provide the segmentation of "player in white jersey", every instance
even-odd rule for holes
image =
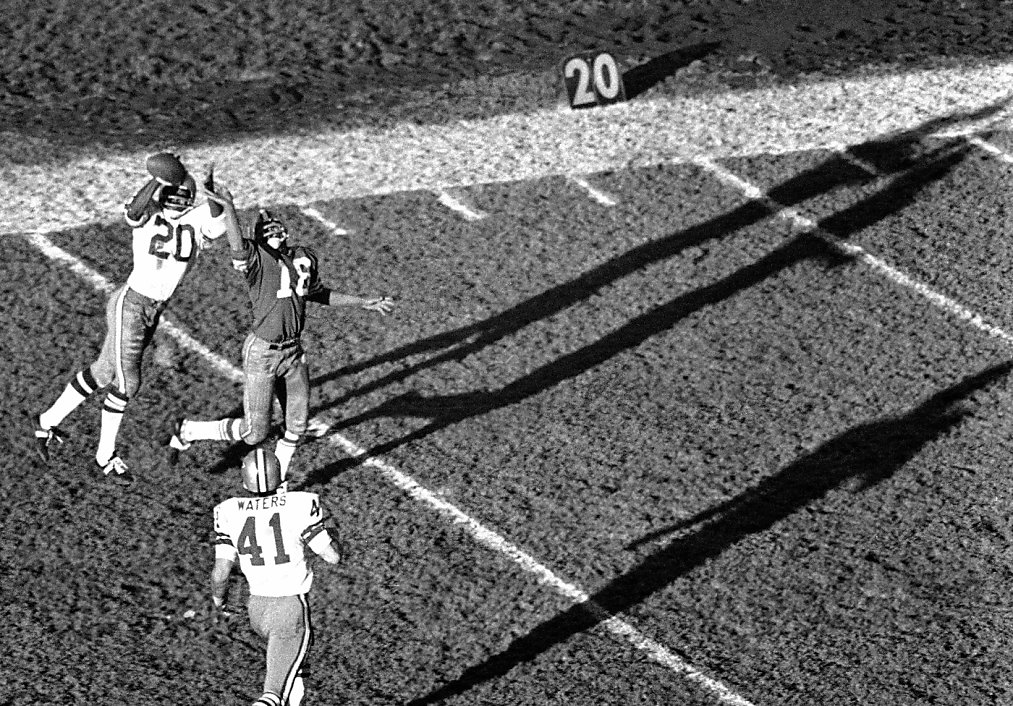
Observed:
[[[53,441],[63,441],[65,434],[57,426],[72,412],[95,393],[108,388],[102,409],[100,433],[94,461],[105,477],[123,484],[132,482],[133,476],[117,451],[116,440],[125,409],[140,387],[142,357],[154,334],[165,306],[205,245],[226,232],[222,207],[214,203],[196,204],[196,185],[192,176],[180,165],[183,176],[177,185],[155,177],[149,180],[125,207],[125,220],[132,228],[133,269],[126,282],[111,294],[106,309],[107,332],[101,351],[95,361],[75,375],[52,405],[40,414],[31,416],[36,450],[43,461],[49,461],[49,448]],[[210,170],[204,185],[214,191]]]
[[[341,562],[341,550],[333,533],[325,524],[326,520],[318,494],[309,492],[288,492],[282,481],[279,461],[271,451],[258,448],[246,454],[242,464],[243,486],[250,494],[228,499],[214,507],[215,563],[212,575],[212,599],[216,609],[224,608],[232,569],[237,561],[249,585],[248,610],[251,628],[267,641],[265,677],[262,696],[254,702],[254,706],[299,706],[305,690],[302,670],[312,639],[308,594],[313,581],[313,570],[306,558],[311,551],[332,565]]]

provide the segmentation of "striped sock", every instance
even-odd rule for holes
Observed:
[[[116,451],[116,440],[128,399],[116,390],[110,390],[105,399],[101,414],[101,421],[99,441],[96,453],[95,459],[98,464],[103,466],[109,461]]]
[[[44,429],[48,429],[58,425],[83,402],[99,388],[89,369],[85,368],[79,372],[65,387],[61,394],[54,404],[40,415],[40,426]]]
[[[253,702],[252,706],[282,706],[281,697],[273,692],[265,692],[260,698]]]

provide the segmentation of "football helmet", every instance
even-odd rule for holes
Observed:
[[[276,217],[267,210],[261,209],[254,225],[254,239],[261,242],[266,242],[272,239],[277,239],[281,245],[288,239],[288,233],[284,224]]]
[[[163,209],[176,212],[181,213],[193,207],[196,197],[196,183],[192,176],[188,175],[180,186],[167,185],[161,188],[159,199],[160,204]]]
[[[250,451],[243,459],[241,468],[242,482],[245,489],[253,493],[264,494],[274,492],[282,483],[280,464],[278,458],[272,451],[259,447]]]

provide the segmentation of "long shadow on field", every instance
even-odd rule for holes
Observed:
[[[752,264],[708,285],[681,295],[635,318],[592,343],[566,354],[495,390],[426,397],[413,393],[401,395],[331,427],[335,432],[370,419],[382,417],[415,417],[431,420],[419,429],[371,448],[369,455],[382,455],[410,442],[418,440],[465,420],[521,401],[581,374],[661,333],[671,330],[677,323],[696,312],[727,299],[803,261],[820,259],[832,267],[848,262],[850,257],[827,237],[806,233],[797,236]],[[880,191],[858,203],[829,217],[819,224],[820,230],[841,239],[901,210],[914,201],[925,187],[943,177],[967,155],[968,146],[947,144],[925,154],[917,166],[905,172]],[[721,227],[730,228],[769,215],[768,207],[752,201],[697,231],[697,237],[719,237]],[[324,483],[361,462],[352,458],[340,460],[308,475],[307,483]],[[572,284],[565,285],[567,293],[577,297]],[[685,241],[680,241],[667,244],[671,248],[682,246]],[[473,342],[464,347],[479,346],[481,342]],[[444,360],[451,353],[436,357]]]
[[[351,399],[406,380],[417,373],[446,362],[462,360],[536,322],[544,320],[593,296],[597,291],[643,269],[705,243],[721,239],[771,217],[772,210],[762,202],[750,201],[735,209],[704,222],[634,248],[591,269],[572,280],[550,288],[484,320],[431,336],[318,377],[312,382],[315,387],[343,376],[358,373],[379,365],[401,361],[417,355],[430,354],[429,358],[406,365],[322,404],[320,411],[340,406]],[[839,154],[769,190],[769,199],[787,208],[840,188],[861,186],[888,175],[898,175],[898,183],[887,186],[882,199],[875,198],[842,212],[841,217],[820,225],[841,238],[895,210],[888,201],[896,191],[903,203],[909,202],[911,189],[917,191],[934,172],[950,168],[966,151],[966,144],[927,146],[924,139],[931,134],[971,121],[982,121],[996,114],[1010,101],[1004,101],[978,111],[933,119],[912,130],[868,142],[848,149],[851,154],[876,167],[876,175]]]
[[[458,679],[411,703],[415,706],[437,703],[504,675],[519,664],[530,661],[560,643],[634,607],[749,536],[765,530],[848,483],[857,481],[859,492],[891,478],[927,444],[953,430],[968,413],[966,399],[996,383],[1010,373],[1013,363],[1007,362],[989,368],[939,392],[901,416],[882,418],[853,428],[817,448],[753,488],[669,531],[700,525],[694,532],[675,540],[593,594],[587,602],[573,606],[513,641],[507,649],[466,670]]]
[[[646,62],[627,71],[622,75],[627,99],[632,99],[640,95],[655,85],[674,75],[678,69],[686,67],[694,61],[701,59],[712,53],[720,46],[720,42],[703,42],[664,53]]]

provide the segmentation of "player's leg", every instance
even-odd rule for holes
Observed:
[[[306,430],[309,410],[310,387],[308,367],[305,354],[301,350],[286,361],[284,366],[280,371],[279,383],[284,389],[283,399],[285,419],[284,435],[276,442],[275,454],[279,460],[282,478],[287,479],[292,458],[300,441]]]
[[[266,438],[269,430],[274,380],[279,358],[278,352],[267,349],[265,342],[250,334],[244,343],[243,354],[244,382],[244,418],[228,418],[210,421],[184,418],[175,421],[168,444],[171,450],[187,450],[192,442],[205,440],[228,441],[242,441],[253,446]]]
[[[122,299],[126,291],[125,284],[111,294],[106,303],[106,336],[99,356],[90,366],[79,371],[65,386],[61,393],[52,405],[34,417],[36,449],[42,460],[48,460],[49,455],[48,448],[52,441],[61,441],[66,434],[57,427],[68,416],[96,392],[109,385],[113,377],[113,353],[116,316]]]
[[[122,482],[132,482],[132,476],[117,451],[117,439],[123,416],[131,398],[135,395],[141,385],[141,364],[143,352],[150,341],[163,306],[155,304],[128,288],[119,300],[110,326],[112,347],[111,356],[114,373],[112,386],[105,397],[102,409],[99,439],[95,455],[95,462],[107,477]]]
[[[293,696],[297,696],[301,700],[305,689],[302,679],[301,670],[312,642],[312,634],[308,600],[305,595],[278,599],[279,604],[276,610],[277,620],[268,641],[267,660],[267,672],[264,685],[264,692],[271,691],[280,694],[283,703],[292,706],[297,706],[297,702],[293,702]]]
[[[275,618],[273,612],[275,599],[250,594],[247,606],[251,628],[262,638],[269,641]],[[252,706],[284,706],[280,693],[265,690],[262,696],[253,702]]]

